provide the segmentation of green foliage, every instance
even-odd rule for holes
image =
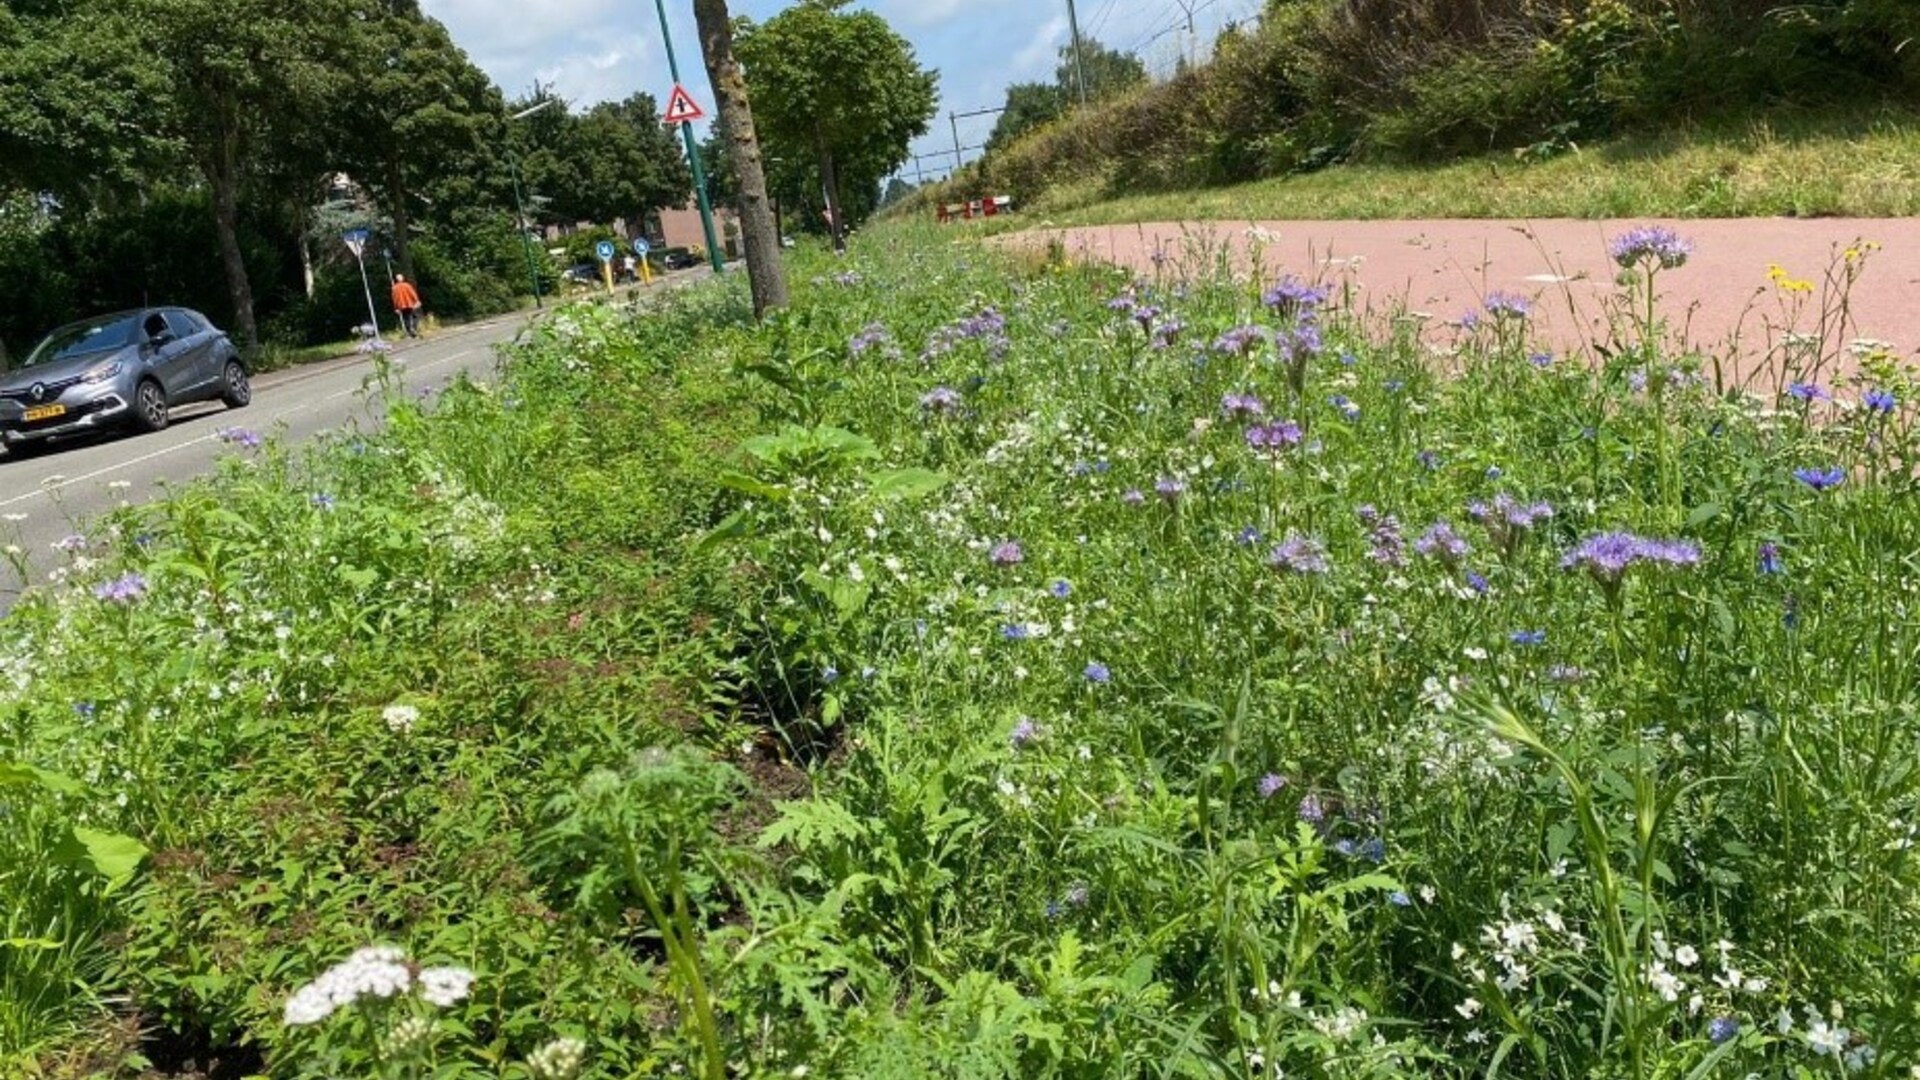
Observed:
[[[847,193],[878,192],[879,181],[906,161],[911,140],[925,133],[936,110],[936,74],[921,68],[910,45],[873,11],[846,11],[847,0],[806,0],[759,25],[744,26],[736,38],[736,50],[747,71],[757,129],[770,156],[815,163],[821,185]],[[853,204],[842,208],[849,223],[869,208]]]

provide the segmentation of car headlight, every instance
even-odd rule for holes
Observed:
[[[118,361],[114,361],[99,366],[85,373],[81,378],[82,382],[88,384],[97,384],[113,378],[122,372],[122,364]]]

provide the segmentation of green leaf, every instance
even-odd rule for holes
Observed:
[[[890,500],[919,498],[935,492],[950,482],[950,478],[943,474],[929,469],[915,467],[878,472],[873,475],[870,482],[870,492],[877,499]]]
[[[1686,523],[1687,528],[1694,528],[1719,516],[1724,511],[1719,503],[1707,503],[1693,509],[1688,516]]]
[[[131,836],[74,825],[69,839],[56,849],[53,857],[62,862],[87,867],[116,887],[131,879],[148,854],[146,846]]]
[[[55,794],[80,795],[87,791],[86,785],[63,775],[23,763],[0,763],[0,787],[38,787]]]
[[[774,501],[783,501],[789,496],[789,491],[786,487],[767,483],[751,476],[735,471],[726,471],[715,476],[715,482],[723,488],[758,498]]]

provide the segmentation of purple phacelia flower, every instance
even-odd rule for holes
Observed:
[[[1492,292],[1483,299],[1483,311],[1497,321],[1524,321],[1532,315],[1533,303],[1529,298],[1515,294],[1504,292]]]
[[[926,413],[939,416],[952,416],[958,414],[962,408],[964,399],[960,392],[947,386],[937,386],[919,399],[919,406]]]
[[[1298,424],[1290,420],[1281,420],[1262,425],[1250,426],[1244,434],[1249,447],[1258,450],[1278,451],[1296,446],[1302,441],[1303,433]]]
[[[1794,477],[1804,484],[1816,491],[1825,491],[1840,485],[1846,480],[1845,470],[1838,466],[1822,468],[1808,467],[1793,470]]]
[[[1449,522],[1443,520],[1435,523],[1413,543],[1416,554],[1436,559],[1449,567],[1457,566],[1471,551],[1471,547],[1464,538],[1457,535]]]
[[[136,572],[128,572],[115,579],[97,584],[93,591],[95,598],[109,603],[129,604],[139,599],[146,593],[148,585],[144,576]]]
[[[1325,821],[1326,814],[1324,806],[1317,794],[1309,793],[1304,796],[1299,804],[1297,812],[1299,818],[1303,821],[1317,825]]]
[[[1124,504],[1131,506],[1140,506],[1146,502],[1146,497],[1143,491],[1136,488],[1131,488],[1122,493],[1121,499]]]
[[[1383,516],[1376,514],[1369,526],[1370,558],[1380,564],[1393,567],[1400,567],[1406,564],[1405,542],[1400,523],[1395,515],[1389,514]]]
[[[1663,269],[1674,269],[1684,265],[1693,251],[1693,244],[1664,226],[1643,226],[1631,230],[1615,238],[1610,245],[1610,256],[1620,267],[1629,268],[1653,262]]]
[[[1165,350],[1175,346],[1186,329],[1186,323],[1176,316],[1168,316],[1153,327],[1151,346],[1157,350]]]
[[[1163,476],[1157,479],[1155,486],[1155,492],[1164,502],[1173,503],[1179,501],[1186,491],[1186,485],[1184,481],[1174,477]]]
[[[1629,567],[1638,564],[1649,564],[1677,568],[1691,567],[1699,562],[1701,555],[1699,547],[1690,541],[1643,538],[1627,532],[1615,531],[1588,536],[1564,555],[1560,564],[1563,569],[1585,569],[1603,585],[1616,585]]]
[[[69,553],[84,550],[88,544],[88,540],[84,535],[72,534],[54,542],[52,546],[57,550]]]
[[[1263,294],[1263,302],[1277,316],[1283,319],[1311,319],[1329,296],[1326,289],[1310,285],[1292,276],[1286,276]]]
[[[1222,397],[1220,407],[1221,414],[1229,420],[1244,419],[1252,419],[1264,416],[1266,411],[1264,403],[1255,395],[1228,393]]]
[[[1269,553],[1268,564],[1273,568],[1295,574],[1323,574],[1328,572],[1329,565],[1323,545],[1315,539],[1296,535],[1290,535]]]
[[[884,347],[892,343],[892,339],[885,325],[876,321],[868,324],[849,341],[849,350],[852,355],[857,357],[871,350]]]
[[[1017,540],[1005,540],[991,547],[988,554],[989,560],[993,565],[1000,567],[1010,567],[1024,562],[1024,550]]]
[[[1266,328],[1255,325],[1246,325],[1227,330],[1216,338],[1213,347],[1216,352],[1239,357],[1246,357],[1271,339]]]
[[[1039,737],[1039,730],[1033,719],[1022,717],[1013,727],[1009,735],[1009,742],[1014,749],[1021,749]]]

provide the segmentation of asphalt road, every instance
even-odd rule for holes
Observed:
[[[217,435],[228,427],[240,427],[288,442],[304,442],[324,432],[355,424],[365,428],[379,423],[378,410],[366,390],[375,363],[357,355],[256,377],[252,403],[242,410],[228,410],[217,402],[180,407],[166,430],[145,436],[106,434],[68,442],[30,458],[0,457],[0,543],[18,544],[29,562],[31,579],[37,581],[65,559],[52,545],[68,535],[83,533],[90,518],[123,502],[139,503],[160,496],[164,485],[176,485],[210,471],[219,457],[236,452]],[[485,382],[496,373],[495,345],[512,340],[529,321],[523,314],[439,332],[429,339],[400,343],[390,355],[405,387],[412,392],[442,386],[462,372]],[[24,583],[0,580],[0,610],[8,609]]]

